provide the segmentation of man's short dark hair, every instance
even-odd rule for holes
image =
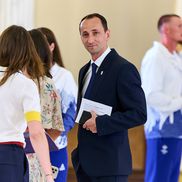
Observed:
[[[175,14],[166,14],[164,15],[163,15],[159,18],[157,26],[158,30],[160,31],[163,24],[169,22],[172,17],[176,17],[179,18],[181,17]]]
[[[81,20],[79,24],[79,31],[80,29],[81,23],[85,20],[87,19],[91,19],[95,17],[99,18],[101,22],[105,32],[108,30],[107,21],[104,16],[101,15],[97,13],[94,13],[87,15],[83,18]]]

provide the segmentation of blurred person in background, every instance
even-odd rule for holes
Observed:
[[[67,144],[68,144],[67,137],[68,132],[72,129],[75,123],[74,121],[75,119],[76,109],[77,91],[77,87],[73,77],[70,71],[69,71],[64,67],[63,62],[60,51],[60,49],[55,36],[53,32],[49,29],[45,27],[42,27],[38,29],[46,36],[52,55],[52,59],[50,72],[53,78],[52,78],[54,82],[58,92],[60,94],[61,98],[61,108],[63,120],[65,131],[57,138],[56,143],[59,149],[59,151],[55,151],[51,152],[51,163],[59,168],[59,172],[57,178],[54,180],[57,182],[67,182],[68,165],[68,161]]]
[[[41,119],[43,126],[43,127],[53,140],[53,141],[57,139],[57,138],[64,129],[63,124],[61,110],[60,108],[61,104],[60,96],[58,94],[51,76],[50,72],[49,72],[51,64],[51,55],[48,43],[44,35],[42,32],[36,29],[34,29],[29,31],[30,34],[33,41],[38,54],[43,64],[45,72],[44,76],[40,78],[40,86],[39,90],[41,107]],[[27,156],[29,163],[30,170],[29,171],[30,176],[29,177],[29,181],[32,182],[46,182],[46,178],[43,172],[42,171],[38,160],[36,154],[32,153],[34,154],[27,154]]]
[[[160,42],[155,41],[152,47],[146,53],[143,59],[141,68],[142,86],[145,92],[147,104],[148,119],[145,125],[145,133],[147,145],[146,158],[145,182],[159,182],[163,181],[168,182],[177,182],[179,176],[182,147],[182,116],[181,112],[182,108],[182,62],[176,51],[176,47],[179,41],[182,41],[182,21],[181,17],[175,14],[167,14],[160,17],[157,25],[160,36]]]
[[[0,36],[0,97],[1,103],[0,108],[1,112],[0,117],[0,179],[1,182],[29,182],[28,167],[28,163],[23,149],[25,145],[24,135],[23,134],[28,126],[30,137],[33,147],[43,169],[47,182],[54,182],[52,172],[49,155],[49,150],[47,140],[41,122],[39,93],[36,85],[32,79],[39,79],[44,73],[43,66],[34,46],[33,42],[28,32],[23,27],[14,25],[7,28]],[[22,73],[26,73],[27,77]]]

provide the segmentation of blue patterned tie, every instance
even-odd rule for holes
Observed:
[[[94,63],[92,63],[92,74],[87,88],[85,93],[84,98],[89,98],[90,94],[91,94],[91,90],[93,85],[94,79],[96,75],[97,65]]]

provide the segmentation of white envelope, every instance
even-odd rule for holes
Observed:
[[[110,116],[112,111],[112,107],[101,103],[90,100],[83,98],[82,99],[81,104],[77,117],[75,121],[76,123],[80,123],[79,122],[82,115],[83,111],[87,111],[89,112],[93,111],[98,115],[105,115],[105,114]]]

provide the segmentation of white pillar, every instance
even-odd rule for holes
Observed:
[[[34,24],[34,0],[0,0],[0,31],[2,31],[6,28],[11,25],[20,25],[26,28],[27,29],[32,29]]]

